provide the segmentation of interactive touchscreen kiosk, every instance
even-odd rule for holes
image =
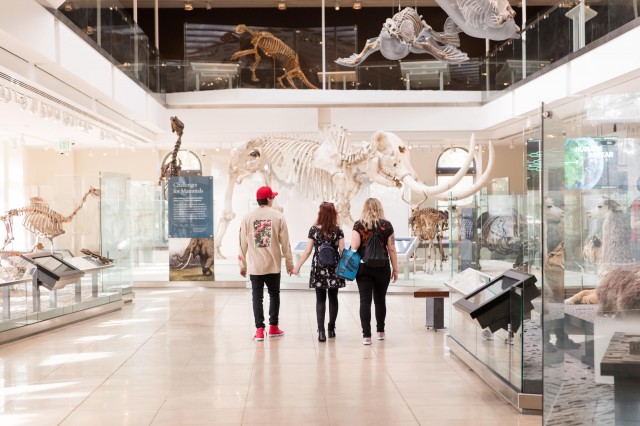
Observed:
[[[34,280],[37,280],[38,284],[43,286],[49,290],[54,290],[59,289],[69,284],[77,282],[85,273],[65,261],[63,261],[61,255],[54,253],[37,253],[21,255],[22,257],[36,266],[36,271],[34,274]]]
[[[469,314],[472,319],[476,319],[482,328],[489,328],[493,333],[501,328],[508,330],[511,323],[510,331],[516,332],[520,325],[522,316],[528,314],[533,308],[531,301],[542,294],[535,285],[537,280],[535,276],[511,269],[505,272],[488,283],[455,302],[454,307],[463,312]]]

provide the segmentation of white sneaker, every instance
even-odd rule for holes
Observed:
[[[377,335],[377,340],[384,340],[385,338],[385,332],[378,332]]]
[[[371,337],[364,337],[362,343],[364,345],[371,345]]]

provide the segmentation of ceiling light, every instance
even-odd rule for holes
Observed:
[[[211,10],[212,8],[211,4],[209,3],[211,2],[207,2],[206,5],[206,10]]]
[[[340,10],[340,6],[338,1],[337,0],[334,7],[336,11],[339,11]]]
[[[185,2],[184,9],[186,11],[191,11],[193,10],[193,6],[192,3],[188,2]]]
[[[361,10],[362,6],[360,1],[358,0],[357,0],[354,2],[353,9],[356,10]]]
[[[278,10],[282,10],[280,11],[286,10],[286,5],[285,1],[280,1],[278,4]]]
[[[67,12],[71,12],[73,10],[73,6],[71,2],[67,1],[64,5],[64,11]]]

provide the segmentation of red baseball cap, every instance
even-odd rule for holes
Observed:
[[[256,198],[259,200],[263,200],[277,196],[278,194],[277,192],[273,192],[271,188],[268,186],[263,186],[258,189],[256,193]]]

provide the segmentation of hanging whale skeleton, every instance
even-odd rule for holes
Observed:
[[[494,146],[489,142],[489,159],[486,169],[473,185],[463,190],[455,190],[455,186],[462,180],[474,159],[476,145],[474,134],[470,139],[467,156],[459,171],[447,182],[439,185],[429,186],[419,181],[411,164],[408,146],[395,134],[383,131],[375,132],[370,141],[351,144],[346,139],[347,132],[343,128],[331,127],[321,135],[307,136],[286,135],[282,136],[264,136],[250,140],[234,152],[228,166],[229,183],[226,189],[224,206],[215,236],[215,254],[217,258],[224,258],[220,248],[229,223],[236,217],[232,207],[233,192],[236,184],[240,184],[249,176],[259,172],[267,186],[274,179],[282,185],[295,189],[304,197],[313,200],[334,201],[342,225],[350,227],[354,222],[350,214],[351,202],[360,191],[365,183],[374,182],[388,187],[407,188],[420,195],[438,200],[459,200],[474,194],[487,183],[494,164]]]

